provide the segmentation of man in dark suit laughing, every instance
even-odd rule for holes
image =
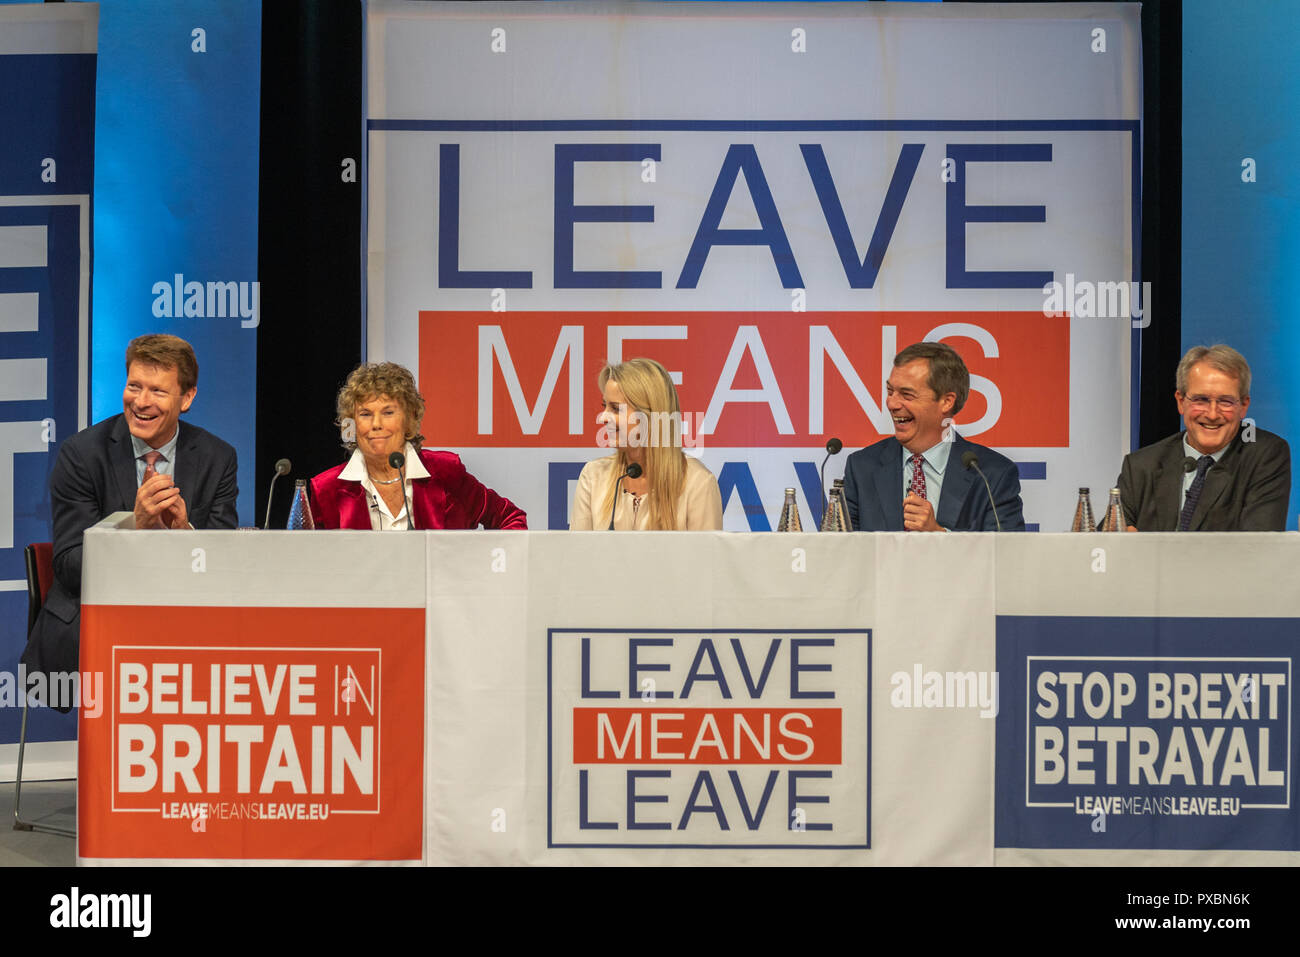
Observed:
[[[198,365],[191,346],[184,340],[172,335],[146,335],[130,342],[126,355],[127,373],[122,412],[64,440],[49,480],[54,533],[53,552],[54,579],[21,660],[31,671],[72,672],[78,665],[83,531],[116,511],[133,511],[136,529],[236,528],[237,468],[235,449],[201,428],[179,422],[181,414],[191,407],[197,391]]]
[[[992,450],[963,439],[951,428],[952,417],[961,411],[969,394],[969,373],[960,356],[947,344],[922,342],[909,346],[896,355],[888,382],[886,404],[894,423],[895,435],[850,455],[845,467],[845,493],[853,529],[865,531],[966,531],[1025,530],[1017,468],[1012,461]],[[982,469],[989,482],[988,491],[974,468]]]

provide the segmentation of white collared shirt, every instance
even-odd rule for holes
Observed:
[[[339,480],[359,482],[367,497],[372,530],[407,530],[410,526],[406,504],[394,517],[369,475],[363,454],[357,449],[339,476]],[[431,477],[414,448],[408,441],[404,452],[406,460],[405,502],[412,502],[413,480]]]

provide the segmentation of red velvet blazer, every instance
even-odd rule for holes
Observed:
[[[430,477],[413,480],[411,509],[414,514],[416,529],[473,529],[481,525],[489,529],[526,529],[526,514],[506,498],[502,497],[470,475],[457,455],[449,452],[421,449],[418,454]],[[372,528],[368,495],[360,482],[339,479],[345,463],[320,474],[311,480],[313,518],[317,528],[368,530]]]

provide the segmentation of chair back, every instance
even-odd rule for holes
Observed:
[[[30,635],[53,581],[52,542],[30,543],[25,549],[25,557],[28,599],[28,634]]]

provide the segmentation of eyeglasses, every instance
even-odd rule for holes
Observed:
[[[1213,406],[1217,406],[1218,410],[1227,415],[1233,414],[1242,404],[1240,400],[1229,397],[1222,397],[1214,398],[1203,395],[1192,395],[1184,397],[1192,410],[1199,412],[1207,411]]]

